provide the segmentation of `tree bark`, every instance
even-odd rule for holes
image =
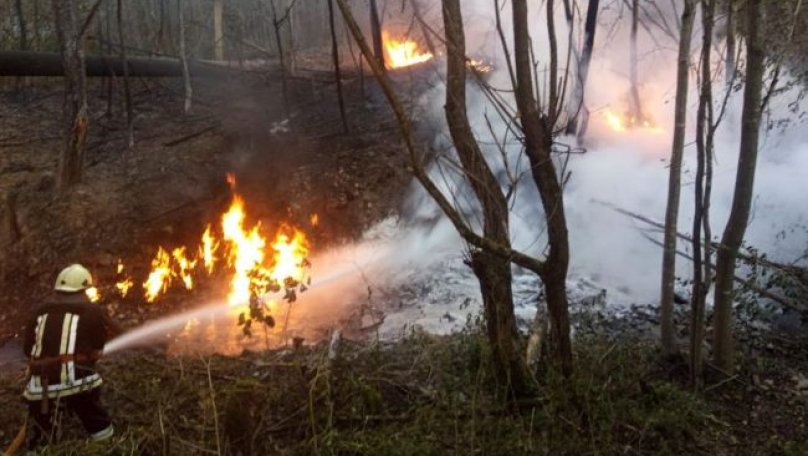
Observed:
[[[39,50],[41,45],[40,28],[40,20],[39,0],[34,0],[33,5],[33,40],[34,44],[33,49]]]
[[[19,44],[20,50],[26,50],[29,48],[28,41],[27,26],[25,18],[24,11],[22,5],[22,0],[15,0],[15,9],[19,30]]]
[[[376,0],[370,0],[370,14],[371,32],[374,49],[374,54],[381,67],[386,69],[382,36],[381,22]]]
[[[214,59],[218,61],[224,61],[224,41],[223,20],[224,0],[213,0],[213,39]]]
[[[86,80],[84,72],[83,50],[81,44],[82,38],[79,34],[78,3],[71,0],[52,0],[52,6],[56,32],[60,47],[63,63],[65,87],[65,102],[63,112],[65,116],[65,146],[60,153],[57,177],[57,187],[62,193],[81,181],[83,160],[86,147],[87,135],[89,123],[86,93]]]
[[[275,0],[270,0],[270,4],[276,42],[281,69],[281,74],[282,92],[284,103],[284,110],[287,117],[290,115],[289,98],[287,83],[287,69],[280,28],[283,22],[278,17]]]
[[[119,40],[120,54],[121,64],[123,71],[124,101],[126,113],[128,141],[127,142],[129,148],[134,147],[134,117],[129,77],[129,69],[127,57],[126,48],[124,37],[123,20],[123,7],[122,0],[117,0],[117,11],[116,11]]]
[[[644,119],[639,92],[638,57],[637,38],[638,40],[639,6],[639,0],[633,0],[632,7],[632,21],[630,39],[630,96],[631,102],[630,111],[634,125],[641,125]]]
[[[339,45],[337,37],[333,7],[333,0],[326,0],[328,3],[328,9],[332,46],[332,56],[333,60],[339,108],[344,132],[348,133],[349,129],[344,102],[339,53]]]
[[[568,105],[568,122],[566,128],[565,133],[570,135],[578,133],[578,121],[581,110],[585,108],[585,88],[588,77],[588,73],[591,59],[594,47],[595,34],[597,26],[597,19],[599,4],[599,0],[589,0],[584,29],[584,35],[583,46],[576,70],[576,75],[574,89]]]
[[[568,377],[572,375],[573,370],[566,282],[569,263],[569,244],[561,186],[550,154],[552,142],[552,131],[555,120],[554,116],[542,116],[538,110],[533,91],[532,64],[530,56],[531,44],[528,25],[528,10],[526,0],[514,0],[512,4],[514,28],[514,50],[516,81],[515,94],[527,156],[530,162],[534,182],[538,189],[547,221],[549,251],[541,278],[544,284],[551,323],[550,328],[553,358],[560,366],[563,374]]]
[[[686,122],[687,99],[689,80],[690,52],[692,37],[692,31],[695,14],[695,0],[685,0],[681,21],[680,37],[677,70],[677,87],[675,101],[675,118],[669,174],[668,196],[666,209],[660,301],[661,341],[663,355],[668,356],[677,353],[675,330],[673,319],[673,298],[674,292],[678,213],[680,204],[680,192],[681,172]]]
[[[432,55],[438,55],[436,46],[435,45],[430,32],[422,15],[420,5],[420,0],[410,0],[411,8],[412,6],[414,16],[419,23],[421,27],[422,33],[427,47],[429,51]]]
[[[106,3],[102,16],[98,23],[98,29],[99,51],[102,57],[105,57],[112,54],[112,47],[110,35],[111,33],[109,9],[110,3]],[[113,78],[108,78],[104,81],[106,96],[106,106],[105,117],[111,117],[113,109]],[[86,64],[86,57],[85,60],[85,74],[87,73]]]
[[[462,17],[459,0],[443,0],[443,17],[447,48],[446,117],[452,139],[464,173],[483,211],[483,236],[502,245],[510,245],[508,222],[509,215],[507,201],[496,177],[489,166],[474,136],[468,118],[466,104],[466,75],[465,40]],[[518,397],[528,391],[528,376],[521,350],[513,307],[512,284],[510,261],[482,250],[473,250],[471,254],[471,266],[480,283],[486,321],[487,335],[492,348],[494,365],[499,383]]]
[[[765,70],[765,55],[762,37],[762,26],[764,11],[762,0],[748,0],[746,5],[747,19],[746,34],[747,40],[746,76],[742,122],[741,142],[731,211],[721,241],[724,248],[718,250],[716,268],[714,332],[715,336],[714,356],[716,364],[725,371],[730,372],[734,369],[734,344],[732,331],[733,279],[737,254],[743,240],[749,219],[753,194],[759,138],[763,77]]]
[[[733,0],[727,0],[726,26],[727,30],[725,58],[725,81],[728,86],[731,85],[735,78],[736,66],[735,54],[736,54],[735,17],[735,9]]]
[[[192,108],[192,97],[193,93],[190,79],[190,75],[187,57],[186,48],[184,17],[184,4],[183,0],[177,0],[179,36],[179,51],[182,68],[184,91],[184,112],[186,115],[190,113]]]
[[[19,28],[19,46],[20,50],[24,51],[29,49],[29,43],[26,20],[22,4],[22,0],[15,0],[15,11],[17,19],[17,24]],[[26,88],[28,84],[26,78],[18,78],[15,83],[17,94],[21,96],[23,99],[27,96],[27,92]]]
[[[704,324],[706,297],[710,284],[710,233],[707,213],[709,209],[709,193],[705,191],[706,160],[711,159],[712,139],[712,80],[711,59],[713,23],[715,0],[701,0],[702,10],[702,26],[703,34],[700,66],[701,70],[699,103],[697,113],[696,137],[697,159],[697,168],[696,172],[693,229],[691,243],[693,262],[693,280],[691,298],[690,351],[690,365],[691,385],[696,392],[702,388]],[[704,236],[701,235],[704,227]]]

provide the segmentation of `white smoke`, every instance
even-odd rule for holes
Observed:
[[[608,129],[603,116],[605,109],[620,113],[627,107],[629,49],[628,42],[629,13],[607,8],[601,11],[595,49],[585,98],[591,113],[585,154],[571,156],[567,167],[572,174],[564,193],[571,244],[571,281],[583,280],[608,290],[613,306],[633,302],[652,303],[658,298],[661,250],[640,234],[650,228],[596,202],[601,200],[659,221],[664,220],[668,175],[667,161],[672,141],[677,42],[665,32],[655,33],[652,40],[647,30],[640,29],[640,74],[643,108],[655,120],[661,131],[630,130],[618,133]],[[805,126],[796,122],[784,130],[767,130],[762,138],[758,163],[753,216],[747,231],[747,241],[779,261],[790,262],[802,257],[808,245],[805,197],[808,193],[808,146]],[[408,216],[400,226],[408,226],[408,222],[431,220],[430,228],[406,228],[406,236],[390,235],[400,251],[416,253],[390,267],[394,276],[410,281],[419,279],[412,273],[421,271],[421,280],[452,271],[462,258],[463,244],[440,211],[420,187],[413,185],[407,200]],[[716,135],[716,159],[712,206],[712,225],[715,238],[721,235],[731,204],[739,146],[742,91],[731,94],[723,121]],[[538,256],[544,251],[543,222],[539,201],[518,143],[511,137],[506,151],[512,174],[523,173],[512,201],[511,236],[515,247]],[[495,61],[497,70],[490,80],[495,87],[507,88],[509,79],[494,24],[493,1],[463,1],[469,55],[484,54]],[[505,124],[480,92],[470,87],[468,108],[471,123],[493,169],[502,177],[506,174],[500,152],[492,144],[505,138]],[[692,222],[696,92],[695,75],[691,72],[687,135],[679,225],[680,232],[689,233]],[[448,196],[469,213],[467,191],[447,162],[439,159],[430,172]],[[544,10],[538,11],[532,2],[530,22],[539,70],[545,67],[547,51]],[[428,123],[443,125],[444,87],[440,85],[419,99]],[[775,118],[791,118],[787,104],[794,94],[785,92],[772,101],[771,112]],[[561,11],[557,11],[556,26],[559,37],[559,55],[566,55],[567,27]],[[433,147],[451,157],[449,137],[445,133],[436,138]],[[506,7],[501,14],[508,44],[512,50],[510,10]],[[679,258],[676,274],[689,278],[691,264]],[[692,56],[694,70],[701,36],[697,19]],[[724,94],[724,82],[718,77],[714,89],[717,106]],[[433,19],[440,21],[440,7],[432,7]],[[466,296],[478,296],[465,282]],[[559,138],[560,142],[574,144],[574,138]],[[680,241],[679,249],[687,251],[689,246]],[[666,18],[675,29],[675,17]],[[490,133],[488,123],[493,123],[494,137]],[[661,240],[661,234],[650,232],[651,236]],[[447,308],[458,307],[454,301]]]

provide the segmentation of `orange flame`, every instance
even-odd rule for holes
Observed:
[[[146,281],[143,285],[147,302],[154,302],[160,294],[164,293],[168,288],[171,282],[171,257],[163,247],[159,247],[157,252],[151,264],[151,270]]]
[[[123,299],[128,295],[129,290],[134,286],[134,281],[130,278],[126,278],[116,283],[116,288]]]
[[[295,282],[303,282],[304,278],[304,272],[303,268],[308,252],[308,247],[306,239],[303,233],[291,227],[281,227],[282,233],[278,234],[272,246],[274,251],[273,260],[273,265],[270,277],[279,284],[284,284],[291,280]]]
[[[172,256],[176,265],[176,275],[179,276],[187,290],[193,289],[193,280],[192,273],[198,260],[192,260],[188,258],[185,253],[187,248],[183,246],[184,247],[175,248],[172,252]]]
[[[616,113],[608,109],[603,111],[604,120],[607,126],[612,130],[616,132],[623,133],[629,130],[641,129],[641,130],[655,134],[660,134],[665,131],[652,120],[648,118],[639,119],[634,116],[626,114],[622,115]]]
[[[97,288],[95,287],[90,287],[86,289],[85,288],[85,293],[88,298],[91,302],[97,302],[99,301],[101,297],[99,292]]]
[[[118,259],[117,267],[116,272],[120,279],[115,285],[115,287],[118,291],[119,295],[123,298],[127,296],[130,289],[134,286],[134,282],[131,278],[124,275],[125,267],[122,260]]]
[[[383,37],[383,42],[385,49],[385,54],[387,67],[391,69],[407,67],[429,61],[434,57],[432,53],[421,51],[417,42],[406,38],[402,39],[395,39],[390,37],[388,32],[384,32]]]
[[[213,273],[214,268],[216,261],[215,255],[219,245],[217,241],[213,237],[211,233],[211,226],[208,225],[202,237],[202,243],[199,254],[203,262],[204,267],[209,275]]]
[[[260,296],[270,291],[292,288],[303,280],[308,263],[306,259],[309,251],[308,240],[302,232],[292,227],[283,225],[271,242],[264,237],[260,223],[249,226],[243,198],[235,192],[236,179],[232,174],[228,174],[227,180],[233,191],[233,199],[229,208],[221,217],[220,224],[221,230],[219,239],[210,223],[206,228],[196,249],[189,249],[185,246],[176,247],[170,251],[160,246],[153,260],[147,280],[143,284],[145,298],[149,302],[153,302],[170,288],[173,278],[179,278],[187,291],[195,289],[197,275],[203,269],[210,276],[219,268],[226,271],[229,275],[227,302],[232,306],[247,305],[253,295]],[[128,290],[121,281],[118,286],[124,296]],[[317,221],[316,213],[310,221],[315,225]],[[119,271],[124,270],[120,264]]]
[[[250,285],[251,281],[250,274],[264,262],[264,249],[266,242],[259,232],[259,226],[255,226],[249,232],[243,228],[245,216],[243,200],[235,194],[230,210],[222,217],[223,239],[229,243],[230,251],[228,258],[228,264],[235,270],[230,286],[230,292],[228,296],[228,303],[232,306],[249,303],[251,291]]]

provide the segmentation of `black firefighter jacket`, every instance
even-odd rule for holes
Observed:
[[[35,310],[26,325],[23,349],[29,360],[29,378],[23,396],[29,400],[38,400],[46,397],[51,399],[73,395],[93,389],[101,385],[102,379],[95,369],[95,363],[99,358],[107,341],[119,332],[119,326],[111,320],[100,305],[91,303],[83,292],[68,294],[57,293],[54,299]]]

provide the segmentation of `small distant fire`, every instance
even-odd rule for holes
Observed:
[[[468,68],[475,71],[479,73],[491,73],[494,69],[493,65],[485,61],[471,58],[467,60],[466,64]]]
[[[632,130],[640,130],[656,134],[664,133],[664,130],[660,127],[651,119],[646,116],[640,119],[635,116],[626,113],[622,115],[606,108],[603,112],[603,117],[607,126],[612,130],[616,132],[623,133]]]
[[[389,32],[383,32],[383,41],[385,53],[385,59],[388,69],[394,69],[407,67],[426,62],[434,58],[433,54],[427,51],[422,51],[419,45],[416,41],[406,38],[398,39],[390,37]]]
[[[231,206],[221,217],[219,225],[207,224],[197,247],[181,246],[169,249],[159,245],[151,262],[150,271],[142,284],[143,298],[150,303],[155,302],[174,286],[193,291],[201,277],[222,274],[227,278],[229,285],[227,300],[230,306],[248,305],[252,296],[261,296],[267,293],[293,289],[307,278],[309,243],[303,232],[289,225],[282,225],[272,238],[267,238],[260,223],[249,225],[244,199],[235,191],[235,176],[227,175],[233,194]],[[126,274],[123,262],[119,260],[115,287],[120,297],[126,297],[134,286],[134,280]],[[99,299],[96,291],[95,299]]]

